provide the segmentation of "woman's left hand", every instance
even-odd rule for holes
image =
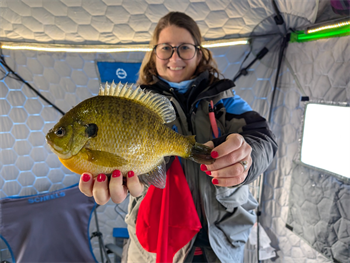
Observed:
[[[243,136],[239,134],[235,133],[227,136],[226,141],[214,148],[211,153],[212,157],[216,159],[214,163],[210,165],[205,165],[203,164],[199,167],[208,175],[213,177],[212,182],[213,184],[218,186],[229,187],[238,185],[242,183],[246,178],[250,167],[251,167],[252,163],[251,153],[252,149],[250,145],[245,141]],[[204,144],[212,148],[214,147],[213,141],[210,141]]]

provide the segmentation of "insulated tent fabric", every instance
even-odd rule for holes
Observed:
[[[108,44],[145,43],[149,42],[152,33],[158,20],[169,11],[179,11],[184,12],[193,18],[198,24],[205,39],[219,39],[231,37],[248,36],[253,30],[255,26],[268,17],[274,15],[274,11],[271,0],[207,1],[192,1],[188,0],[178,1],[168,0],[155,2],[131,0],[120,3],[100,0],[71,2],[66,0],[42,1],[24,1],[2,0],[0,11],[1,22],[0,31],[0,40],[45,43],[53,42],[63,44]],[[321,1],[316,0],[304,1],[300,5],[300,1],[278,0],[276,3],[281,12],[305,19],[313,23],[317,17]]]
[[[289,190],[288,214],[286,217],[286,227],[298,236],[315,250],[319,252],[330,260],[336,262],[350,262],[350,201],[350,180],[323,170],[305,166],[299,162],[300,156],[300,146],[294,151],[296,164],[288,172]],[[334,105],[349,105],[350,97],[350,78],[348,73],[350,69],[350,37],[343,37],[339,38],[319,40],[308,44],[291,44],[286,55],[302,87],[313,102],[318,103],[330,103]],[[301,110],[299,120],[303,119],[305,105],[300,105]],[[337,131],[329,127],[330,137],[336,136]],[[300,126],[298,131],[300,137],[303,132]],[[345,149],[349,149],[349,145],[344,145]],[[320,144],[328,142],[320,140]],[[287,137],[293,136],[289,132]],[[322,154],[334,154],[326,152]],[[349,120],[344,118],[345,122]]]
[[[301,164],[296,164],[292,172],[288,218],[286,223],[286,227],[302,238],[316,250],[323,254],[328,258],[337,262],[350,262],[350,243],[349,239],[350,233],[350,186],[349,182],[344,182],[324,171],[321,171],[306,167]]]
[[[121,3],[100,0],[88,1],[75,1],[59,0],[49,1],[1,0],[0,5],[0,41],[22,42],[75,44],[107,44],[148,43],[157,20],[169,11],[183,11],[194,18],[206,39],[221,39],[240,36],[250,36],[255,28],[259,34],[268,34],[273,26],[273,8],[270,0],[205,1],[125,1]],[[298,160],[299,134],[303,110],[300,100],[301,93],[297,84],[296,77],[309,99],[350,103],[349,63],[350,59],[350,37],[344,37],[299,44],[295,43],[288,45],[285,56],[292,68],[283,63],[272,109],[271,128],[278,138],[279,150],[273,163],[265,174],[261,205],[262,209],[261,223],[271,239],[271,246],[276,249],[277,257],[264,262],[290,262],[327,263],[332,261],[318,252],[301,237],[285,227],[289,211],[289,197],[292,177],[291,173],[293,160]],[[24,85],[11,77],[7,77],[0,67],[0,197],[29,195],[55,191],[77,183],[80,177],[65,169],[54,154],[45,147],[45,134],[60,117],[59,113],[40,99]],[[128,62],[141,63],[144,52],[107,53],[78,53],[2,50],[6,61],[14,70],[63,111],[67,111],[82,100],[97,94],[99,82],[95,61]],[[267,118],[271,104],[272,92],[276,73],[275,62],[268,53],[264,61],[257,61],[249,70],[247,76],[242,76],[237,80],[235,89],[237,94],[249,103],[252,108]],[[339,17],[332,11],[329,0],[294,1],[288,0],[275,0],[287,24],[274,32],[283,32],[287,29]],[[211,49],[221,71],[228,78],[234,78],[250,48],[246,45]],[[111,202],[97,209],[105,243],[113,243],[112,227],[124,227],[124,222],[115,211],[115,205]],[[93,249],[98,258],[98,245],[93,243]],[[251,55],[245,64],[252,60]]]

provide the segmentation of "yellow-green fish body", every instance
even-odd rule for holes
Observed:
[[[179,156],[185,158],[189,158],[201,163],[210,163],[214,161],[210,156],[211,149],[203,145],[195,143],[194,136],[186,137],[171,130],[164,123],[173,121],[175,117],[175,112],[169,100],[160,94],[144,93],[139,87],[135,88],[114,84],[110,87],[106,84],[105,89],[101,88],[98,96],[90,98],[82,102],[65,114],[57,124],[48,132],[46,139],[53,152],[57,154],[60,160],[68,169],[79,174],[89,171],[94,177],[101,173],[109,174],[114,170],[119,169],[124,175],[129,171],[133,171],[139,175],[148,175],[143,177],[145,181],[164,188],[165,179],[164,162],[164,156]]]

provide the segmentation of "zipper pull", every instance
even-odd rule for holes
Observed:
[[[217,125],[214,111],[213,101],[211,99],[209,106],[209,117],[211,125],[212,130],[214,135],[214,138],[218,138],[218,136],[219,134]]]

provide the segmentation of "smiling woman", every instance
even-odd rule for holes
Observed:
[[[155,46],[156,58],[156,68],[159,76],[166,80],[177,83],[190,79],[194,74],[200,61],[202,56],[202,52],[196,48],[194,41],[189,31],[183,28],[172,25],[167,27],[161,31],[158,41],[157,45]],[[189,47],[189,51],[185,52],[183,51],[179,51],[178,47]],[[180,54],[185,54],[192,55],[188,58],[184,59],[180,58]],[[177,52],[174,52],[173,46],[177,47]],[[184,46],[182,44],[188,44],[193,44]],[[163,57],[167,54],[168,58]],[[168,49],[163,48],[168,46]],[[172,52],[168,52],[171,50],[172,48]]]
[[[184,158],[179,161],[178,157],[172,156],[167,160],[165,189],[158,189],[151,185],[144,184],[139,178],[135,159],[124,156],[132,171],[114,170],[109,181],[105,174],[99,174],[94,181],[87,165],[80,181],[80,190],[88,196],[94,196],[96,202],[102,205],[107,203],[110,198],[116,203],[122,202],[130,191],[129,215],[126,219],[131,242],[128,252],[128,262],[242,262],[244,245],[247,240],[249,231],[255,220],[256,201],[249,192],[248,184],[253,181],[268,168],[277,150],[277,145],[265,119],[251,109],[247,103],[233,92],[234,83],[228,79],[219,79],[219,72],[210,51],[202,46],[201,32],[195,21],[184,13],[171,12],[159,20],[150,44],[153,49],[147,53],[143,60],[138,81],[142,88],[167,97],[175,109],[173,120],[165,125],[183,135],[196,136],[196,140],[209,147],[209,154],[216,162],[196,164]],[[152,137],[152,151],[168,145],[166,140],[158,144]],[[141,131],[141,127],[135,126],[128,134]],[[126,176],[125,185],[121,173]],[[142,112],[142,117],[148,119],[147,115]],[[121,155],[125,150],[117,151]],[[123,124],[122,131],[127,128]]]
[[[138,84],[153,84],[154,80],[153,76],[159,76],[166,80],[176,83],[186,80],[193,79],[201,73],[205,71],[210,71],[210,84],[214,79],[219,77],[219,71],[210,51],[206,48],[202,46],[203,40],[199,27],[193,19],[187,16],[172,15],[170,18],[166,16],[159,21],[154,31],[150,45],[153,49],[152,53],[147,51],[140,69]],[[159,50],[166,52],[166,56],[160,55]],[[185,54],[185,50],[189,50],[185,58],[180,57]],[[166,49],[163,48],[166,44]],[[189,44],[184,46],[182,44]],[[176,47],[176,53],[174,48]]]

